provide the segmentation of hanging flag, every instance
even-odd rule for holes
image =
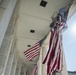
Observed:
[[[62,60],[61,55],[62,50],[61,47],[62,49],[61,44],[61,40],[62,42],[61,37],[62,36],[60,30],[57,30],[51,29],[50,33],[51,32],[50,42],[49,43],[49,48],[46,56],[43,62],[43,64],[47,63],[47,75],[51,75],[53,73],[51,72],[57,71],[61,71],[62,69],[62,65],[63,65],[61,61]]]
[[[62,52],[63,53],[62,49],[63,51],[62,46],[62,31],[66,25],[66,21],[63,21],[64,17],[63,19],[64,14],[63,17],[61,13],[58,13],[57,16],[57,18],[54,24],[56,25],[53,25],[53,26],[50,32],[51,32],[51,34],[49,44],[49,48],[45,58],[43,62],[43,64],[47,63],[47,75],[52,75],[52,72],[59,71],[61,71],[63,67],[63,61],[62,63],[63,59],[63,58],[62,54],[63,56]],[[62,9],[61,8],[61,10],[62,10]],[[64,10],[63,9],[63,11],[64,11]],[[66,15],[66,17],[67,17],[67,16]]]
[[[60,39],[59,50],[59,54],[57,64],[56,71],[60,71],[58,72],[62,71],[63,65],[63,51],[62,40],[62,36]]]
[[[33,46],[29,49],[24,52],[24,54],[29,61],[33,61],[31,60],[38,55],[39,55],[40,49],[44,40],[45,40],[46,36],[43,38],[43,39],[38,42]]]

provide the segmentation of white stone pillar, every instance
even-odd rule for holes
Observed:
[[[68,75],[66,63],[64,52],[63,53],[63,70],[61,71],[61,75]]]
[[[17,65],[18,59],[17,53],[15,53],[13,62],[10,75],[15,75]]]
[[[38,74],[36,75],[42,75],[42,49],[41,47],[39,59],[37,64],[38,68]]]
[[[10,40],[4,39],[2,45],[0,49],[0,73],[1,75],[4,71],[3,68],[4,68],[7,61],[7,59],[9,52],[7,49],[7,48],[9,41]],[[6,45],[5,46],[5,44],[6,44]]]
[[[15,55],[10,53],[8,60],[5,71],[4,75],[10,75],[12,65],[14,56]]]
[[[48,46],[47,45],[43,45],[42,48],[42,61],[43,61],[45,57],[47,52],[47,48]],[[46,64],[42,64],[42,75],[47,75],[47,64],[45,63]]]
[[[2,43],[5,33],[6,33],[7,26],[8,27],[9,22],[13,12],[15,5],[17,1],[18,0],[9,0],[9,2],[7,3],[9,3],[4,13],[2,19],[1,17],[0,26],[0,48]]]
[[[18,75],[20,75],[21,71],[21,66],[23,65],[20,65],[19,68]]]
[[[24,75],[25,74],[24,71],[24,65],[22,65],[21,70],[21,71],[20,75]]]
[[[42,50],[41,48],[40,53],[38,64],[38,75],[47,75],[47,65],[46,64],[42,64],[43,61],[46,55],[47,51],[47,50],[49,43],[50,35],[52,34],[49,33],[42,46]]]
[[[25,65],[24,71],[24,75],[26,75],[26,74],[27,69]]]
[[[12,45],[13,41],[13,38],[11,37],[7,38],[5,37],[4,41],[1,48],[3,50],[0,55],[1,55],[2,60],[0,60],[1,62],[1,66],[2,72],[1,70],[1,75],[5,75],[4,74],[6,70],[7,64],[9,57]],[[6,44],[6,45],[5,46],[5,44]]]
[[[47,37],[44,42],[42,46],[42,63],[43,61],[44,60],[48,50],[50,37],[51,35],[51,33],[49,32]],[[42,65],[42,75],[47,75],[47,63],[43,64]]]
[[[21,71],[22,64],[19,58],[17,65],[15,75],[20,75]]]

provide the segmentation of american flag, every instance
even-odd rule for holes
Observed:
[[[40,49],[42,44],[46,37],[46,35],[44,38],[35,44],[33,44],[35,45],[25,51],[24,54],[29,61],[33,61],[31,60],[38,55],[39,55]]]
[[[61,71],[63,66],[62,60],[63,62],[63,55],[62,57],[63,53],[62,42],[62,36],[61,31],[65,24],[61,22],[57,24],[58,28],[59,29],[55,30],[54,29],[53,27],[50,32],[51,34],[49,44],[49,48],[45,58],[43,62],[43,64],[47,63],[47,75],[52,75],[52,72],[57,71]]]

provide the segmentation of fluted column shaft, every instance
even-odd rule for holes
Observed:
[[[43,61],[46,55],[47,51],[47,45],[43,45],[45,46],[42,46],[42,61]],[[47,64],[45,63],[46,64],[42,64],[42,75],[47,75]]]
[[[38,68],[38,74],[36,75],[42,75],[42,49],[41,47],[39,59],[37,64]]]

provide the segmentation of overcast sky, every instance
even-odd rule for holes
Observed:
[[[65,32],[64,30],[63,37],[63,41],[64,51],[66,59],[67,67],[68,71],[76,71],[76,13],[68,20],[67,24],[68,28]]]

